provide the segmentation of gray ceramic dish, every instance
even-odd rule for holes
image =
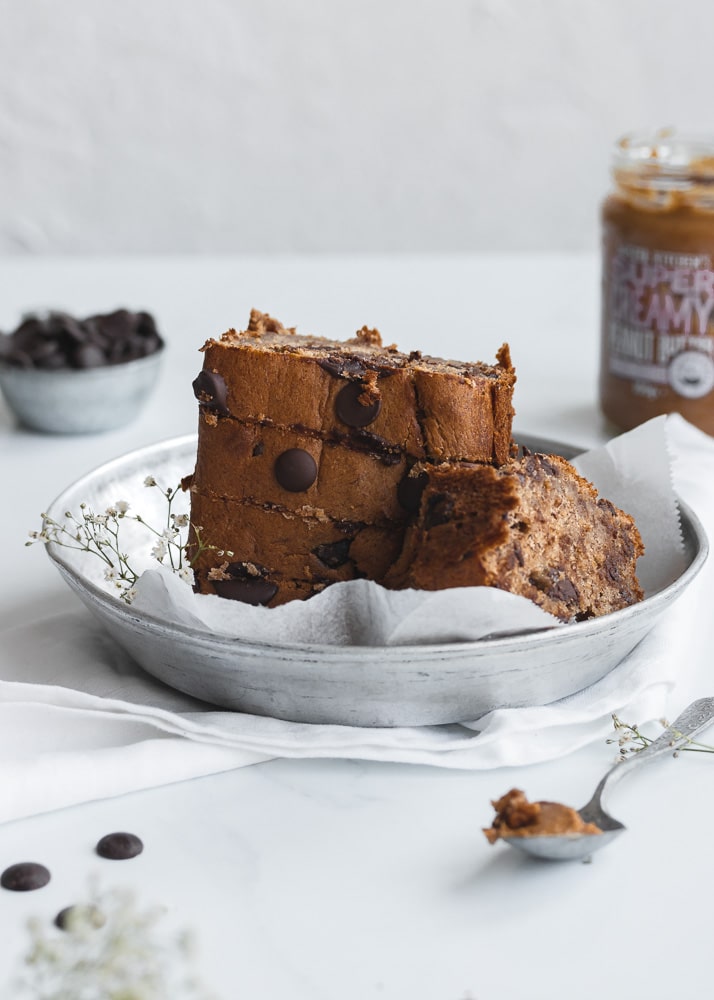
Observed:
[[[606,616],[544,632],[457,643],[403,647],[340,647],[320,645],[270,645],[216,636],[207,631],[172,625],[140,612],[109,594],[92,557],[50,544],[47,551],[66,581],[112,636],[147,672],[182,692],[226,708],[301,722],[369,726],[415,726],[473,721],[494,708],[549,704],[587,687],[602,678],[630,652],[692,581],[705,561],[709,547],[702,526],[685,504],[680,503],[687,567],[673,584],[637,605]],[[130,454],[100,467],[64,491],[47,512],[57,520],[84,501],[98,511],[122,498],[149,520],[166,515],[158,490],[147,490],[142,483],[149,474],[168,487],[192,470],[195,458],[195,436],[165,442]],[[534,451],[558,452],[572,458],[574,449],[521,435],[518,439]]]
[[[84,369],[59,369],[55,370],[27,369],[0,363],[0,385],[8,405],[25,427],[46,433],[61,434],[97,433],[121,427],[136,418],[156,384],[164,350],[162,348],[148,356],[123,363]]]

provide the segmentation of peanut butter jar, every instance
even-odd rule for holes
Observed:
[[[613,161],[613,189],[602,206],[603,256],[602,289],[602,345],[600,379],[600,400],[603,413],[616,426],[625,431],[657,415],[676,411],[708,433],[714,435],[714,139],[687,138],[665,131],[645,136],[625,136],[616,145]]]

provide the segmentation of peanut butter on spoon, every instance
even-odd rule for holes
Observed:
[[[493,845],[497,840],[518,837],[554,836],[588,834],[599,834],[603,832],[595,824],[584,821],[576,810],[559,803],[545,801],[529,802],[524,793],[518,789],[512,789],[499,799],[491,802],[497,812],[491,827],[483,831],[489,842]]]

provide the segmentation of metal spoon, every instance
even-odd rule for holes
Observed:
[[[582,860],[608,844],[627,828],[609,815],[601,806],[601,798],[605,789],[637,766],[665,753],[672,753],[689,742],[691,738],[714,720],[714,698],[710,697],[697,700],[690,704],[660,736],[650,744],[624,760],[615,764],[602,778],[589,802],[578,811],[583,821],[595,823],[603,833],[597,834],[580,834],[503,838],[503,842],[530,855],[551,860]]]

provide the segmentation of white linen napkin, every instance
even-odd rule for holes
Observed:
[[[386,729],[300,724],[212,709],[149,678],[101,629],[84,609],[5,632],[0,643],[0,765],[3,777],[0,822],[81,802],[204,775],[276,757],[337,757],[424,764],[463,769],[481,769],[528,764],[564,755],[609,732],[612,713],[639,723],[667,714],[674,690],[705,694],[704,649],[708,642],[696,628],[702,599],[710,583],[712,569],[709,565],[646,639],[623,662],[598,683],[562,701],[543,707],[495,710],[473,724]],[[714,441],[676,416],[667,419],[667,433],[676,491],[698,514],[709,534],[714,530]],[[645,499],[648,520],[654,515]]]

